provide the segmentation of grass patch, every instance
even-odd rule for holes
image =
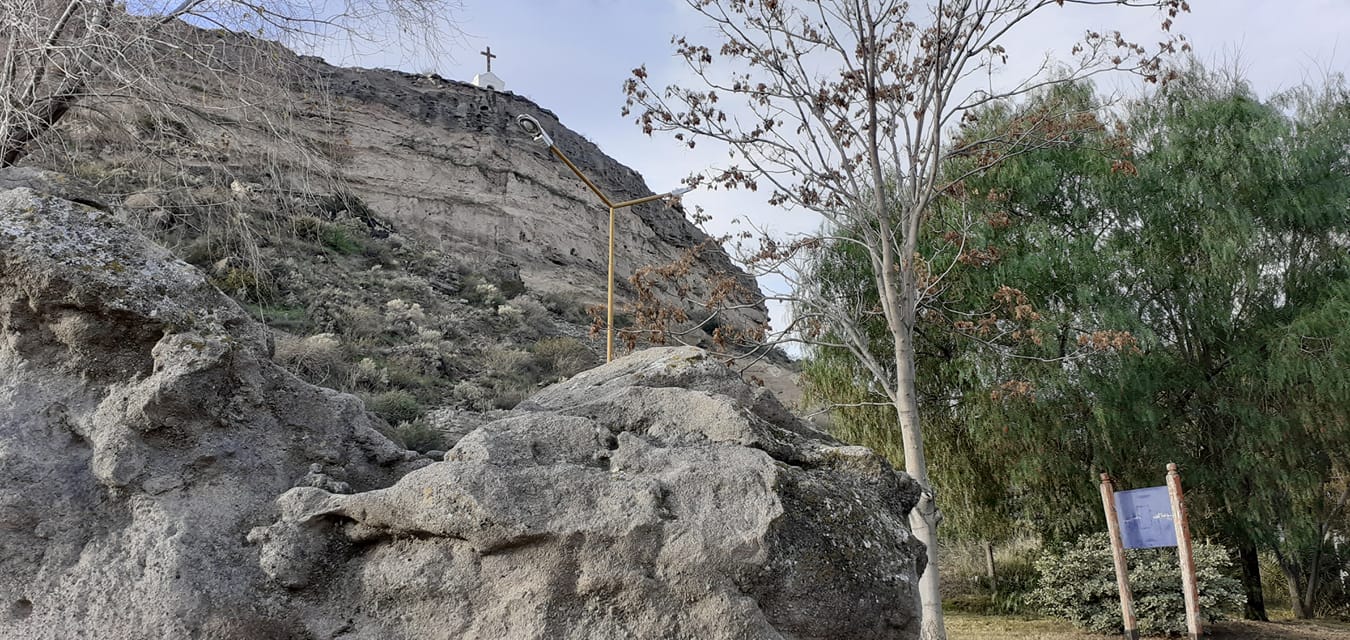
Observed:
[[[1120,634],[1103,635],[1076,630],[1067,622],[1026,617],[976,615],[967,613],[949,612],[944,616],[949,640],[1119,640]],[[1330,640],[1350,637],[1350,623],[1330,620],[1257,622],[1241,620],[1229,620],[1205,626],[1205,638],[1212,640]]]
[[[309,323],[305,308],[299,307],[271,306],[248,303],[244,305],[251,315],[268,326],[283,329],[293,333],[302,333]]]
[[[357,240],[345,229],[338,225],[324,224],[319,231],[318,238],[321,244],[337,253],[344,255],[353,255],[364,252],[364,245]]]

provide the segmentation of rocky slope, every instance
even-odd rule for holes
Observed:
[[[576,176],[514,123],[519,114],[537,117],[562,151],[616,202],[652,194],[642,177],[563,125],[553,113],[524,98],[433,75],[334,67],[315,58],[299,57],[280,46],[221,31],[193,31],[205,58],[233,65],[206,75],[200,67],[173,65],[149,92],[163,105],[124,103],[111,96],[98,110],[116,116],[112,122],[90,112],[66,125],[70,143],[92,153],[78,169],[105,164],[93,177],[102,192],[145,190],[132,199],[137,206],[172,208],[176,195],[154,176],[150,158],[169,163],[178,174],[229,173],[232,197],[244,192],[255,200],[326,188],[346,191],[404,235],[416,237],[465,262],[515,270],[530,291],[571,296],[590,304],[604,301],[608,212]],[[749,308],[731,312],[725,323],[749,325],[766,319],[756,287],[703,232],[686,219],[682,208],[658,202],[624,210],[616,230],[617,268],[620,302],[635,302],[628,277],[641,267],[670,264],[694,249],[699,255],[684,283],[690,300],[706,300],[710,285],[728,276],[742,284]],[[261,66],[244,67],[240,58]],[[675,299],[673,287],[663,292]]]
[[[509,413],[468,433],[438,462],[385,440],[356,397],[306,384],[270,361],[271,333],[210,284],[207,276],[130,230],[109,212],[19,187],[0,194],[0,638],[119,639],[687,638],[818,639],[917,637],[914,585],[925,555],[906,527],[918,487],[868,450],[843,445],[797,421],[773,398],[696,349],[644,351],[546,388]],[[65,179],[48,175],[25,183],[65,189]]]
[[[92,107],[62,122],[60,144],[49,146],[31,162],[73,173],[93,185],[89,192],[189,263],[276,332],[278,361],[308,381],[358,394],[399,432],[404,445],[438,450],[489,411],[507,409],[542,386],[596,364],[604,358],[604,342],[592,331],[604,297],[607,213],[570,171],[513,124],[515,115],[530,114],[544,123],[559,146],[616,200],[648,194],[642,178],[566,128],[549,112],[522,98],[443,79],[381,70],[341,69],[238,34],[187,29],[184,38],[198,40],[195,58],[208,61],[210,72],[169,59],[154,86],[141,87],[153,100],[127,100],[112,95],[86,100]],[[725,277],[738,282],[745,307],[690,331],[685,340],[707,345],[716,326],[756,327],[765,320],[753,283],[676,208],[655,204],[629,209],[618,228],[619,326],[632,324],[634,291],[626,277],[641,266],[666,264],[698,250],[679,282],[658,282],[657,296],[699,321],[709,315],[697,302]]]

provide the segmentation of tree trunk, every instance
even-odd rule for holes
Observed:
[[[918,595],[922,614],[921,640],[942,640],[946,638],[940,590],[937,530],[941,517],[936,505],[926,469],[926,461],[920,429],[918,405],[915,384],[912,335],[905,330],[893,331],[896,347],[897,383],[895,404],[904,447],[906,472],[919,483],[922,491],[919,502],[910,513],[911,532],[927,547],[927,565],[919,581]]]
[[[1300,619],[1307,619],[1309,616],[1303,604],[1303,599],[1300,587],[1300,583],[1297,569],[1282,558],[1278,563],[1286,580],[1286,584],[1293,610],[1295,618]]]
[[[1246,593],[1246,602],[1244,608],[1244,618],[1250,620],[1269,621],[1265,608],[1261,582],[1258,553],[1254,544],[1249,541],[1244,541],[1239,546],[1240,563],[1242,568],[1242,578]]]
[[[1322,562],[1323,538],[1319,538],[1319,543],[1313,554],[1303,598],[1302,609],[1305,615],[1298,616],[1299,607],[1295,608],[1296,617],[1303,618],[1310,618],[1315,617],[1315,602],[1320,580],[1320,566]]]
[[[997,578],[995,562],[994,547],[992,542],[986,540],[983,544],[985,555],[986,571],[991,591],[997,592]]]

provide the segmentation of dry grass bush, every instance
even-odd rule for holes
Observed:
[[[352,308],[346,312],[342,326],[344,334],[355,340],[368,340],[385,331],[385,318],[380,312],[369,306],[362,305]]]
[[[1037,586],[1039,575],[1033,564],[1043,549],[1034,537],[1019,537],[996,545],[994,550],[996,579],[992,581],[988,578],[984,543],[980,541],[949,540],[942,543],[941,587],[944,601],[952,610],[986,614],[1017,614],[1032,611],[1030,596]]]
[[[335,334],[325,333],[301,338],[287,334],[280,334],[276,337],[274,359],[284,367],[312,384],[345,388],[349,382],[348,369],[341,342]]]
[[[471,381],[464,380],[457,383],[452,389],[450,394],[453,405],[472,411],[485,412],[494,408],[492,392]]]
[[[530,337],[549,334],[554,331],[553,315],[543,303],[528,295],[520,295],[510,300],[508,305],[520,311],[519,322],[520,326]]]
[[[579,325],[588,325],[592,322],[587,310],[587,305],[577,300],[575,296],[561,293],[548,293],[540,296],[540,301],[546,309],[568,323]]]
[[[538,370],[538,364],[533,354],[527,351],[506,347],[496,347],[488,350],[485,356],[484,365],[487,372],[491,375],[502,377],[512,377],[527,376]]]
[[[598,357],[585,343],[575,338],[567,337],[543,338],[535,343],[531,349],[537,358],[545,362],[552,374],[561,377],[569,377],[595,366],[598,362]]]

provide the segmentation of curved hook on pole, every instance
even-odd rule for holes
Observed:
[[[533,138],[536,142],[540,142],[546,146],[552,147],[554,143],[550,136],[545,132],[541,124],[532,116],[525,114],[521,114],[516,117],[516,122],[522,131]]]

